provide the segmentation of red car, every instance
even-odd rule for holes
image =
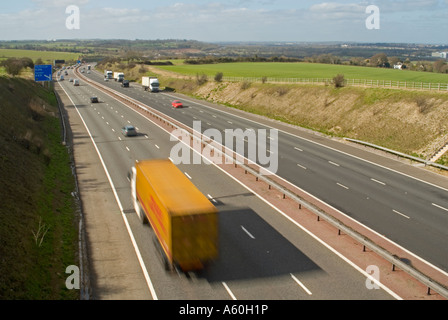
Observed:
[[[182,102],[178,100],[176,100],[172,102],[172,106],[175,108],[182,108],[183,106]]]

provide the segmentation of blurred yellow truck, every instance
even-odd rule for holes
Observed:
[[[218,210],[176,166],[168,159],[164,160],[149,160],[137,161],[131,171],[131,184],[132,196],[136,212],[142,223],[149,222],[154,232],[154,241],[166,270],[179,270],[183,272],[198,271],[204,268],[206,264],[218,258]]]

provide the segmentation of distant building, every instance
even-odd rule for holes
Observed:
[[[448,52],[433,52],[432,55],[432,57],[447,59],[448,53]]]
[[[399,62],[398,63],[394,65],[394,69],[397,69],[402,70],[403,68],[403,63]]]

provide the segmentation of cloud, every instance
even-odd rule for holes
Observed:
[[[90,0],[33,0],[31,1],[35,3],[41,8],[49,8],[66,7],[70,5],[72,5],[79,6],[84,5],[90,2]]]

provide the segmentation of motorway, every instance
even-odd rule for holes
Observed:
[[[132,209],[127,173],[135,159],[168,157],[175,142],[170,141],[169,134],[147,119],[109,96],[82,82],[78,88],[67,81],[59,82],[71,99],[89,132],[108,171],[120,204],[137,243],[152,284],[159,299],[290,299],[387,299],[398,298],[386,290],[367,290],[365,276],[280,215],[275,209],[259,199],[249,190],[212,165],[178,165],[188,177],[215,202],[220,211],[220,257],[208,271],[198,276],[195,281],[181,281],[166,274],[155,257],[151,241],[151,229],[140,224]],[[277,174],[355,219],[360,221],[446,271],[447,267],[447,250],[439,244],[447,243],[448,203],[446,190],[394,172],[286,133],[280,132],[278,138],[279,169]],[[190,101],[185,109],[174,110],[169,106],[174,97],[165,93],[151,94],[143,91],[140,87],[122,88],[114,82],[103,83],[171,116],[191,126],[193,120],[201,121],[203,130],[209,127],[222,131],[231,128],[267,128],[263,125],[213,109]],[[129,122],[142,132],[138,138],[121,137],[120,128]],[[89,98],[94,95],[100,98],[100,104],[90,104]],[[99,82],[103,81],[101,75],[93,72],[89,77]]]
[[[442,184],[437,186],[359,159],[350,155],[328,148],[311,141],[280,131],[278,138],[278,176],[298,187],[373,230],[413,253],[417,259],[426,261],[448,276],[448,250],[443,244],[448,243],[448,179],[441,179]],[[176,98],[168,94],[149,94],[137,86],[130,88],[122,88],[114,82],[104,82],[101,74],[91,73],[90,77],[154,108],[191,127],[194,121],[201,121],[202,130],[213,128],[218,129],[224,137],[225,129],[270,129],[265,125],[214,109],[192,100],[184,101],[188,108],[181,111],[170,108],[170,102]]]

